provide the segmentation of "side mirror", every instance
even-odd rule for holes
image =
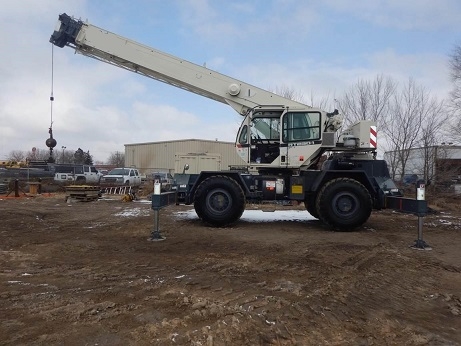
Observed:
[[[183,172],[181,173],[185,174],[185,171],[189,169],[189,165],[187,163],[184,165]]]
[[[339,114],[339,112],[336,108],[334,111],[326,114],[328,118],[330,118],[334,116]]]

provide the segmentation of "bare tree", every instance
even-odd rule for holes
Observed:
[[[309,104],[314,107],[330,112],[331,112],[336,108],[335,104],[337,100],[333,97],[331,99],[330,94],[328,94],[320,98],[316,98],[313,93],[314,92],[311,92]]]
[[[329,94],[325,97],[315,98],[313,92],[311,93],[309,101],[306,101],[304,95],[298,91],[292,88],[285,86],[280,87],[276,87],[276,90],[268,89],[268,90],[276,94],[286,98],[292,100],[321,109],[327,111],[333,111],[335,107],[334,102],[337,100],[332,100]]]
[[[28,161],[44,161],[48,160],[49,156],[49,149],[36,149],[33,151],[28,151],[26,155]],[[53,154],[56,155],[56,151],[55,150]]]
[[[68,163],[73,163],[75,150],[74,152],[72,149],[68,150],[63,149],[59,151],[59,154],[57,151],[57,161],[62,164]]]
[[[352,86],[339,101],[339,108],[341,112],[345,117],[345,124],[350,125],[361,120],[371,120],[376,122],[379,130],[384,131],[386,123],[385,119],[389,108],[389,103],[395,92],[397,84],[389,77],[385,77],[382,75],[377,75],[373,81],[364,80],[362,79]]]
[[[454,48],[450,56],[450,69],[451,79],[453,83],[453,88],[450,94],[450,98],[449,109],[453,120],[449,123],[448,131],[455,141],[461,142],[461,133],[459,130],[461,127],[461,45],[459,44],[454,47]]]
[[[117,151],[112,153],[111,153],[107,161],[108,166],[109,165],[113,165],[119,167],[124,167],[125,165],[125,154]]]
[[[443,102],[439,102],[436,98],[430,96],[430,93],[422,86],[417,85],[411,77],[407,84],[403,87],[401,91],[395,94],[392,100],[388,116],[386,117],[387,125],[384,130],[389,148],[393,154],[387,157],[391,157],[391,170],[394,180],[397,174],[403,177],[406,173],[407,163],[411,154],[412,150],[418,147],[429,147],[432,143],[436,143],[437,136],[444,122],[443,113]],[[424,174],[429,174],[429,159],[432,155],[428,150],[422,159],[425,165]]]
[[[443,101],[439,102],[436,98],[432,98],[429,102],[421,131],[420,145],[423,150],[423,167],[422,172],[425,181],[432,180],[436,171],[436,167],[438,156],[439,156],[437,150],[439,144],[439,139],[443,131],[444,126],[448,120],[448,114],[445,110],[444,103]]]
[[[20,150],[14,150],[10,152],[8,156],[8,160],[12,162],[18,163],[25,160],[26,156],[25,152]]]
[[[280,86],[282,87],[277,87],[273,90],[269,89],[269,91],[286,98],[292,100],[302,103],[305,103],[303,95],[298,91],[292,88],[285,86]]]

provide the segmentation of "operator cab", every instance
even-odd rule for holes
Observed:
[[[248,164],[253,167],[294,168],[298,168],[306,162],[310,162],[315,153],[319,151],[321,144],[321,124],[322,116],[321,112],[313,110],[289,110],[285,108],[277,110],[269,109],[259,109],[259,107],[249,112],[243,121],[237,136],[236,146],[238,155]]]

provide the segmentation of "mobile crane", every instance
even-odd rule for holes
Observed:
[[[197,214],[203,221],[214,226],[225,226],[238,220],[244,211],[247,202],[280,201],[303,201],[308,212],[334,229],[345,231],[353,229],[365,223],[374,209],[381,209],[400,203],[400,209],[409,212],[416,212],[418,208],[413,205],[402,204],[403,196],[390,177],[386,162],[376,159],[376,123],[362,120],[337,136],[343,121],[337,111],[327,112],[278,95],[134,41],[64,14],[59,15],[58,24],[50,39],[51,43],[61,48],[67,46],[73,48],[76,52],[229,105],[244,117],[236,138],[236,150],[249,170],[204,171],[197,175],[178,174],[177,196],[185,204],[193,204]],[[387,202],[395,198],[402,200],[396,204]]]

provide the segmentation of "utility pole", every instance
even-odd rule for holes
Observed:
[[[62,147],[62,156],[61,160],[62,162],[60,163],[64,163],[64,157],[66,146],[62,146],[61,149]]]

